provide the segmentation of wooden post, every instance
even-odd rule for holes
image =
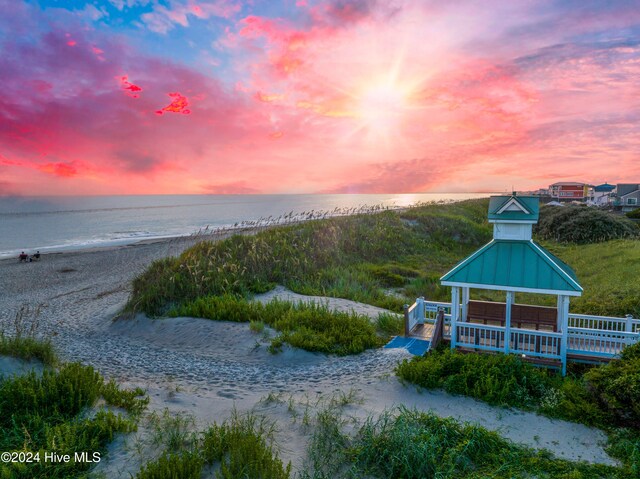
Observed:
[[[457,336],[457,323],[459,311],[459,287],[452,287],[451,318],[451,335],[450,333],[451,341],[451,348],[454,349],[456,348]]]
[[[561,294],[560,298],[562,298],[562,306],[561,310],[562,318],[562,327],[561,350],[560,352],[562,364],[562,375],[565,376],[567,368],[567,360],[568,338],[568,323],[569,301],[569,297]]]
[[[633,317],[631,314],[627,314],[626,317],[626,322],[625,331],[628,332],[633,332]]]
[[[504,344],[504,352],[509,354],[511,347],[510,329],[511,327],[511,309],[513,303],[514,293],[511,291],[506,291],[506,299],[505,322],[505,328],[504,335],[505,333]]]
[[[409,338],[410,334],[409,311],[409,306],[410,305],[406,304],[403,306],[404,314],[404,336]]]

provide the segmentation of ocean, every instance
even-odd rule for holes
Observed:
[[[447,194],[434,193],[430,194],[340,194],[318,195],[151,195],[127,196],[0,197],[0,257],[16,256],[22,251],[31,254],[38,250],[42,253],[78,250],[88,248],[131,244],[144,240],[176,237],[192,234],[204,229],[230,228],[243,222],[313,211],[326,211],[330,213],[343,213],[347,210],[366,206],[401,207],[423,202],[452,201],[489,196],[485,193],[465,193]]]

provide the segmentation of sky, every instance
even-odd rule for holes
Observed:
[[[48,0],[0,0],[0,195],[338,193],[485,192],[536,189],[560,180],[594,183],[640,182],[640,5],[638,1],[573,0],[455,0],[106,0],[93,2]]]

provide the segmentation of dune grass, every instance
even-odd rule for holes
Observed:
[[[435,272],[441,271],[489,239],[490,231],[485,219],[486,199],[446,205],[428,205],[403,212],[386,212],[312,221],[290,226],[279,226],[248,236],[235,236],[219,242],[202,242],[187,250],[177,258],[168,258],[154,262],[149,269],[134,281],[132,294],[126,309],[130,311],[142,311],[153,316],[165,314],[171,308],[202,296],[232,294],[247,296],[268,291],[276,284],[281,284],[298,293],[342,297],[400,311],[402,306],[414,293],[409,287],[407,299],[387,295],[386,290],[391,287],[400,288],[415,285],[437,288]]]
[[[473,397],[493,405],[514,407],[533,411],[547,416],[581,423],[603,429],[609,433],[609,453],[620,460],[629,471],[640,474],[640,343],[625,349],[620,358],[605,365],[591,367],[582,374],[570,375],[564,378],[550,371],[535,367],[513,355],[465,354],[445,348],[440,348],[423,357],[402,361],[395,371],[402,380],[430,389],[443,389],[451,393]]]
[[[148,401],[141,390],[128,391],[119,389],[114,382],[106,382],[92,367],[74,363],[64,365],[58,370],[45,370],[40,376],[34,372],[21,376],[5,378],[0,381],[0,451],[38,453],[41,460],[30,463],[0,463],[0,478],[32,478],[43,477],[52,478],[83,477],[91,467],[91,463],[75,461],[74,453],[84,451],[104,453],[107,445],[116,433],[133,431],[136,426],[135,417],[145,408]],[[101,397],[108,405],[120,407],[129,412],[127,416],[104,409],[98,409],[92,416],[86,413]],[[44,453],[54,451],[59,454],[70,454],[72,461],[53,463],[44,461]]]
[[[307,350],[340,355],[357,354],[367,349],[381,346],[387,338],[378,335],[375,327],[368,317],[351,312],[339,312],[328,309],[325,305],[301,303],[297,304],[277,300],[264,304],[248,301],[240,297],[231,295],[201,297],[169,312],[169,316],[192,316],[217,320],[223,320],[239,322],[249,322],[257,330],[260,324],[270,326],[281,334],[272,339],[271,348],[275,353],[285,342],[292,346]]]
[[[352,421],[336,408],[328,408],[318,413],[308,453],[309,461],[308,468],[300,474],[303,479],[392,478],[414,479],[433,478],[446,479],[519,478],[524,479],[537,478],[622,479],[636,477],[626,468],[576,462],[557,458],[547,451],[537,451],[514,443],[480,426],[461,423],[451,418],[441,418],[432,413],[424,413],[402,407],[393,411],[386,411],[376,417],[368,417],[362,424]]]
[[[54,347],[50,341],[43,341],[30,337],[10,337],[0,332],[0,355],[10,356],[26,360],[30,360],[35,359],[41,361],[44,365],[51,366],[56,366],[58,359]]]
[[[230,419],[220,424],[214,424],[199,435],[191,435],[187,440],[172,444],[167,444],[167,449],[155,460],[144,465],[136,476],[137,479],[164,479],[169,478],[192,479],[201,478],[206,467],[214,473],[206,477],[215,477],[219,479],[243,479],[247,478],[264,479],[288,479],[291,475],[291,464],[284,465],[275,448],[273,424],[252,414],[242,415],[234,413]]]

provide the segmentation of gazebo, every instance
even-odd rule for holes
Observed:
[[[519,196],[515,194],[507,196],[494,196],[490,198],[488,220],[493,226],[493,240],[459,263],[441,278],[442,285],[451,287],[451,303],[427,301],[419,297],[413,305],[405,307],[405,337],[414,342],[422,342],[427,350],[441,339],[450,340],[451,347],[469,351],[486,351],[518,354],[532,361],[558,367],[566,374],[567,359],[588,362],[607,361],[616,356],[627,346],[640,340],[640,321],[628,315],[624,318],[571,314],[569,310],[570,298],[581,296],[583,290],[571,268],[544,248],[532,241],[532,227],[539,219],[539,199],[533,196]],[[525,293],[552,295],[556,297],[556,307],[535,306],[516,303],[516,295]],[[503,291],[505,295],[505,302],[470,300],[470,289]]]
[[[571,268],[532,240],[532,225],[537,223],[539,215],[539,201],[537,197],[527,196],[518,196],[514,193],[510,196],[495,196],[490,198],[488,221],[493,224],[493,240],[458,264],[441,278],[441,284],[452,288],[451,324],[474,322],[465,327],[451,329],[451,348],[462,347],[469,341],[473,341],[472,346],[485,349],[526,354],[536,353],[541,357],[553,359],[559,356],[566,357],[569,304],[570,296],[580,296],[583,290]],[[557,308],[552,308],[515,304],[516,293],[536,293],[557,296]],[[505,303],[469,301],[471,288],[504,291],[506,295]],[[491,324],[498,325],[503,331],[483,327]],[[562,361],[563,373],[566,367],[566,361]]]

